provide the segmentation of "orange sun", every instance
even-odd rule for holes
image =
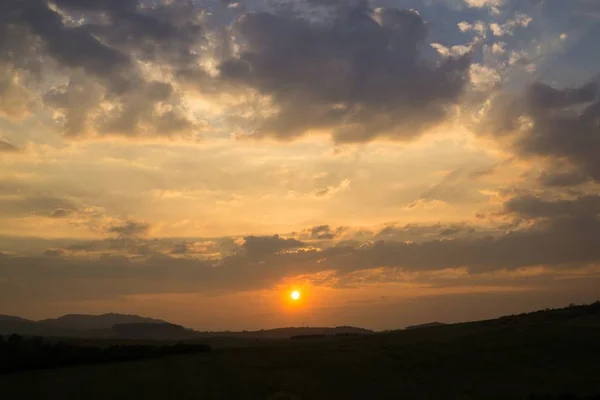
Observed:
[[[295,301],[299,300],[301,296],[301,295],[300,291],[296,290],[295,290],[290,293],[290,295],[291,299]]]

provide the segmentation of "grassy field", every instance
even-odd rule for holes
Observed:
[[[218,346],[210,353],[176,356],[145,361],[73,367],[25,372],[0,376],[0,398],[13,399],[336,399],[529,399],[531,395],[560,395],[571,394],[583,398],[600,394],[600,304],[478,322],[353,337],[336,337],[308,340],[267,341],[247,342],[247,346]]]

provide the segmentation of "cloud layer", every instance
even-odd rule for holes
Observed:
[[[446,291],[465,295],[474,291],[512,291],[575,294],[577,279],[598,279],[600,226],[600,67],[596,39],[600,31],[600,5],[591,0],[412,0],[142,1],[12,0],[0,2],[0,220],[0,304],[11,304],[11,310],[35,310],[36,304],[101,306],[131,300],[208,295],[230,300],[247,292],[272,292],[286,285],[303,285],[350,299],[358,292],[381,299],[410,292],[415,297]]]

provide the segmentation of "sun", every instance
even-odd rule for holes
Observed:
[[[291,299],[295,301],[300,299],[301,295],[300,291],[296,290],[293,290],[290,295]]]

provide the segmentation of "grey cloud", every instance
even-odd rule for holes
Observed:
[[[127,56],[103,44],[82,27],[68,27],[64,25],[60,15],[50,9],[45,1],[39,0],[32,0],[25,2],[9,2],[4,10],[9,15],[15,16],[14,21],[23,25],[27,30],[36,35],[42,40],[46,49],[50,55],[61,63],[71,67],[80,67],[89,72],[101,76],[106,76],[116,73],[121,68],[125,68],[130,62]]]
[[[467,79],[469,64],[468,57],[451,58],[439,63],[421,56],[427,34],[426,23],[417,12],[387,8],[370,9],[364,1],[345,2],[311,1],[328,7],[328,17],[319,23],[300,13],[245,13],[233,27],[241,50],[239,57],[232,57],[234,46],[228,26],[233,15],[239,15],[241,11],[230,11],[221,5],[208,13],[196,2],[174,2],[151,5],[134,0],[91,2],[58,0],[51,3],[41,0],[4,2],[0,7],[8,22],[0,30],[0,59],[11,71],[16,70],[39,83],[48,75],[65,75],[39,99],[55,118],[56,125],[68,137],[94,136],[114,134],[127,136],[176,135],[196,136],[205,126],[200,117],[190,114],[181,92],[194,83],[203,94],[225,91],[238,93],[243,88],[252,88],[272,98],[277,112],[273,117],[255,117],[253,122],[233,112],[227,121],[250,129],[257,124],[253,137],[274,136],[281,139],[292,139],[314,129],[331,130],[337,142],[360,142],[382,137],[405,140],[416,136],[445,118],[447,107],[456,103]],[[173,76],[176,82],[152,82],[137,61],[146,62],[165,71],[164,77]],[[201,66],[206,57],[220,63],[220,77],[213,77]],[[23,86],[10,89],[22,98],[19,113],[29,108],[29,97]],[[3,106],[5,113],[16,113]]]
[[[186,240],[175,243],[170,250],[170,254],[195,256],[200,255],[207,255],[212,257],[216,254],[221,256],[223,253],[223,245],[227,245],[222,241],[207,240],[201,241]],[[236,245],[235,249],[239,248]]]
[[[600,213],[600,195],[591,195],[581,196],[573,200],[546,200],[532,195],[513,198],[504,204],[504,212],[517,214],[526,218],[545,218],[568,217],[576,217],[589,218],[592,222]]]
[[[63,218],[68,216],[72,214],[74,210],[70,209],[61,208],[57,208],[51,211],[49,216],[53,218]]]
[[[419,135],[424,129],[442,121],[445,115],[445,107],[455,103],[464,86],[469,65],[468,57],[451,58],[435,66],[420,58],[420,49],[426,37],[428,27],[415,11],[391,9],[372,10],[362,7],[334,9],[334,17],[331,22],[317,23],[294,16],[263,13],[249,13],[240,18],[234,27],[243,49],[240,56],[226,61],[220,66],[222,80],[246,85],[272,97],[280,112],[264,120],[254,133],[256,137],[271,136],[281,139],[292,139],[312,129],[333,129],[333,139],[339,142],[358,142],[367,141],[383,136],[399,139],[408,139]]]
[[[0,196],[0,214],[2,215],[14,217],[30,215],[46,216],[51,217],[53,212],[58,209],[69,210],[75,210],[78,206],[70,200],[64,198],[47,195],[38,195],[32,194],[24,195],[16,195]]]
[[[390,225],[384,228],[374,235],[372,239],[376,241],[395,242],[415,242],[420,243],[435,240],[441,236],[446,236],[462,234],[461,236],[465,238],[470,236],[469,228],[468,224],[443,224],[439,223],[432,225],[409,224],[402,226]],[[490,233],[482,232],[477,235],[490,235]]]
[[[162,256],[169,255],[184,256],[192,258],[208,258],[223,257],[234,253],[240,249],[239,245],[231,244],[232,238],[222,238],[206,240],[194,239],[149,238],[144,234],[144,230],[140,228],[141,233],[127,235],[121,234],[101,240],[81,241],[72,242],[62,247],[66,252],[76,255],[95,254],[115,255],[128,257],[149,256]]]
[[[469,179],[475,180],[494,174],[496,170],[496,166],[488,168],[480,169],[469,174]]]
[[[572,171],[560,172],[545,172],[540,175],[539,179],[540,183],[544,186],[551,187],[565,187],[576,186],[584,183],[588,181],[589,179],[585,172],[578,170],[570,170]]]
[[[8,141],[0,138],[0,153],[4,152],[8,153],[9,152],[16,152],[20,151],[20,149]]]
[[[316,226],[309,229],[311,239],[329,239],[329,240],[337,238],[342,231],[343,231],[343,227],[339,227],[333,231],[329,225],[319,225],[321,226]]]
[[[129,257],[132,256],[144,256],[159,255],[166,253],[165,248],[165,244],[155,240],[147,240],[141,237],[143,235],[130,233],[130,235],[120,234],[115,238],[109,238],[102,240],[97,240],[85,242],[80,242],[68,245],[63,250],[73,254],[89,253],[107,255],[113,255]]]
[[[116,234],[120,237],[126,238],[146,235],[150,229],[150,224],[143,222],[130,220],[121,222],[108,226],[106,229],[107,232]]]
[[[578,171],[549,178],[546,183],[555,186],[564,186],[569,183],[581,184],[586,176],[600,183],[600,159],[597,155],[600,145],[600,98],[597,84],[588,84],[578,88],[558,89],[537,82],[529,88],[525,96],[518,98],[503,96],[494,101],[483,128],[487,130],[491,129],[498,137],[507,138],[518,153],[523,156],[534,156],[546,158],[557,163],[569,163]]]
[[[60,13],[43,0],[32,0],[25,2],[3,2],[0,11],[9,20],[0,32],[0,60],[40,80],[44,78],[43,61],[52,58],[57,62],[59,69],[68,69],[67,83],[58,83],[41,98],[45,106],[60,113],[56,121],[66,136],[82,136],[87,134],[152,135],[171,135],[196,132],[201,128],[196,121],[189,118],[179,92],[175,92],[170,84],[159,82],[147,82],[137,61],[159,62],[162,68],[180,69],[187,65],[196,63],[199,55],[192,49],[203,40],[197,16],[201,9],[191,3],[154,6],[142,6],[139,1],[107,2],[78,2],[70,0],[59,0],[52,3],[59,9]],[[16,48],[12,43],[16,37],[26,50]],[[169,89],[160,96],[156,88],[161,85]],[[109,103],[113,106],[109,113],[100,105]]]
[[[189,251],[189,247],[188,243],[185,242],[179,243],[172,247],[171,254],[187,254]]]
[[[250,236],[244,238],[245,241],[242,246],[248,256],[254,257],[255,256],[262,256],[276,253],[282,250],[297,248],[304,246],[304,243],[295,239],[291,238],[288,239],[282,238],[278,235],[266,236],[262,237]]]
[[[461,230],[460,228],[449,228],[440,232],[440,235],[443,236],[452,236],[462,231]]]
[[[365,0],[307,0],[309,3],[322,6],[348,7],[355,8],[363,8],[363,9],[367,8],[368,2]]]
[[[53,257],[61,257],[66,255],[65,251],[61,249],[49,249],[44,252],[45,257],[46,256]]]
[[[157,61],[180,68],[195,63],[197,59],[197,54],[194,50],[204,41],[203,32],[199,24],[199,17],[203,10],[199,6],[189,2],[174,2],[167,4],[148,6],[137,0],[129,0],[122,2],[101,2],[95,3],[70,0],[60,0],[55,3],[60,7],[70,12],[88,14],[91,21],[85,26],[93,35],[100,38],[112,47],[143,61]],[[93,18],[99,13],[103,13],[108,16],[109,23],[97,21]]]
[[[574,105],[588,103],[594,101],[597,97],[598,90],[597,85],[590,83],[578,88],[570,88],[562,90],[554,88],[548,85],[538,82],[530,86],[528,93],[528,103],[533,107],[537,109],[560,109]]]
[[[89,115],[97,105],[104,97],[101,87],[90,80],[79,74],[73,74],[67,83],[59,86],[54,87],[44,94],[43,99],[45,105],[55,110],[63,111],[64,115],[62,123],[63,132],[65,136],[74,137],[82,135],[92,128],[93,122],[89,120]]]

